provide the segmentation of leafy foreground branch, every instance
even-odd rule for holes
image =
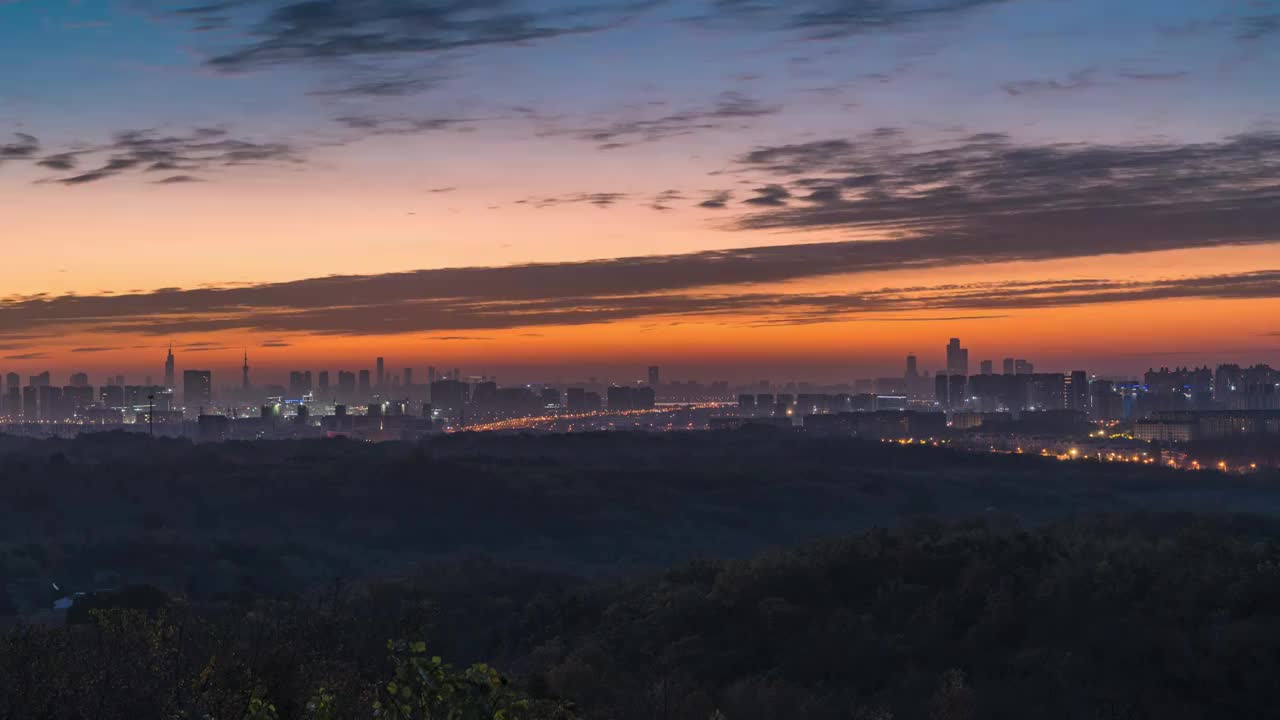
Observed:
[[[388,720],[478,720],[483,719],[506,720],[573,718],[568,708],[550,701],[533,701],[511,690],[506,680],[495,669],[484,664],[476,664],[464,670],[456,670],[437,656],[426,656],[426,643],[419,641],[412,643],[387,643],[394,667],[394,678],[378,689],[378,699],[373,702],[374,716]],[[332,720],[333,716],[321,714],[327,700],[322,696],[311,705],[314,720]]]
[[[159,613],[152,616],[137,610],[92,610],[87,624],[63,628],[22,628],[0,645],[5,674],[0,686],[0,718],[60,718],[200,720],[340,720],[362,718],[393,720],[573,720],[576,716],[568,703],[531,699],[511,685],[496,669],[482,663],[458,669],[438,656],[428,656],[426,642],[387,641],[391,678],[369,682],[359,676],[358,669],[341,662],[314,662],[300,651],[307,643],[275,646],[284,652],[269,652],[257,643],[268,635],[233,639],[219,636],[213,627],[192,616]],[[218,648],[198,670],[189,664],[193,652]],[[307,693],[298,687],[308,676],[333,682]],[[283,629],[279,624],[255,629],[273,634]],[[280,667],[280,663],[302,663],[298,668]],[[305,703],[289,703],[295,697],[306,697]]]

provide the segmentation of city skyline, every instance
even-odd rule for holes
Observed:
[[[1189,442],[1261,442],[1280,432],[1280,371],[1268,365],[1222,361],[1197,367],[1152,365],[1140,378],[1105,376],[1076,364],[1068,371],[1047,368],[1026,357],[1008,356],[977,361],[976,372],[964,339],[951,336],[942,349],[945,365],[933,374],[921,368],[917,353],[905,354],[897,372],[827,383],[796,379],[704,380],[687,378],[659,364],[628,368],[627,375],[570,379],[557,376],[514,382],[455,366],[428,366],[417,376],[412,365],[398,367],[379,354],[370,367],[315,371],[294,365],[285,384],[253,375],[247,350],[242,351],[239,384],[229,384],[210,368],[182,368],[182,384],[176,383],[177,356],[170,347],[165,354],[163,386],[149,377],[140,385],[117,373],[96,387],[86,372],[76,372],[64,386],[49,369],[25,379],[15,371],[4,374],[0,408],[0,429],[26,437],[60,437],[84,434],[141,433],[206,442],[347,437],[370,442],[417,440],[458,432],[591,432],[625,430],[677,432],[755,428],[906,443],[952,444],[978,452],[1033,453],[1064,460],[1154,464],[1198,471],[1206,466],[1184,450]],[[1262,458],[1248,453],[1210,463],[1218,470],[1255,473]],[[1166,454],[1164,442],[1178,446]]]
[[[1206,362],[1162,362],[1159,356],[1148,358],[1149,362],[1131,373],[1110,373],[1081,369],[1087,366],[1076,357],[1059,366],[1032,359],[995,353],[970,362],[969,348],[963,346],[960,338],[949,338],[934,371],[929,368],[928,353],[909,352],[898,357],[898,368],[868,373],[847,372],[830,378],[797,376],[768,377],[747,374],[736,377],[729,367],[709,371],[707,376],[681,374],[689,370],[683,366],[622,364],[605,369],[613,371],[576,377],[562,368],[531,368],[526,371],[538,374],[515,378],[511,384],[567,384],[587,382],[602,384],[642,384],[657,387],[666,382],[729,382],[747,386],[765,383],[815,383],[836,386],[880,378],[896,378],[907,382],[924,381],[932,376],[1019,375],[1048,372],[1066,375],[1083,372],[1094,378],[1133,380],[1152,371],[1212,369],[1226,365],[1267,366],[1263,361],[1222,356]],[[362,389],[386,389],[400,385],[425,387],[437,379],[498,380],[499,374],[483,366],[469,366],[465,374],[459,365],[447,362],[437,365],[421,362],[387,363],[385,356],[376,356],[363,366],[359,361],[338,366],[309,366],[305,361],[252,367],[263,374],[251,376],[248,348],[240,348],[235,380],[213,381],[211,388],[251,390],[269,386],[293,386],[304,374],[309,388],[317,379],[322,387],[342,375],[360,376]],[[130,384],[179,389],[176,375],[179,367],[173,345],[168,347],[161,375],[103,373],[103,383],[89,383],[90,374],[80,369],[61,372],[71,386],[91,384]],[[231,369],[207,362],[206,348],[197,348],[191,366],[181,368],[183,373],[209,373],[225,379]],[[0,382],[7,376],[46,384],[60,376],[43,365],[39,373],[29,375],[0,369]]]
[[[886,0],[882,2],[655,0],[345,3],[335,0],[135,1],[0,2],[0,119],[0,236],[8,241],[0,272],[0,368],[27,373],[48,365],[100,373],[151,374],[157,349],[204,350],[215,370],[232,372],[244,347],[263,371],[288,372],[291,355],[334,370],[368,354],[478,367],[493,375],[556,368],[585,376],[642,359],[674,368],[730,367],[741,376],[879,374],[913,350],[931,372],[936,337],[964,336],[980,362],[988,349],[1057,365],[1073,359],[1107,373],[1141,372],[1141,357],[1185,365],[1224,358],[1280,364],[1280,88],[1280,8],[1274,0],[1139,0],[1117,8],[1105,0]]]

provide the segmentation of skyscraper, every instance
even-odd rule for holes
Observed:
[[[293,398],[301,398],[311,393],[312,389],[312,376],[310,371],[291,371],[289,377],[289,395]]]
[[[946,350],[946,358],[947,374],[951,375],[968,376],[968,350],[960,346],[960,340],[957,338],[951,338]]]
[[[11,419],[17,419],[21,417],[22,413],[21,379],[18,373],[11,372],[6,375],[6,393],[5,408],[7,416]]]
[[[164,384],[167,389],[173,389],[175,386],[175,358],[173,353],[172,344],[170,344],[164,368]]]
[[[1083,412],[1088,412],[1090,408],[1090,393],[1088,376],[1085,371],[1073,371],[1067,378],[1067,408],[1073,410]]]
[[[75,373],[70,376],[70,385],[77,388],[90,386],[89,385],[88,375],[84,373]]]
[[[211,370],[185,370],[183,386],[184,392],[184,403],[188,408],[205,406],[212,404],[212,393]]]
[[[917,356],[913,353],[909,353],[906,358],[906,366],[904,376],[904,382],[907,395],[912,399],[917,399],[927,395],[928,389],[921,377],[919,372]]]
[[[648,383],[650,387],[657,388],[660,384],[660,366],[650,366],[648,369]]]
[[[251,386],[249,375],[249,367],[247,359],[247,349],[244,354],[242,369],[242,388],[246,391],[250,390]]]
[[[385,365],[383,357],[376,357],[376,387],[380,389],[384,387],[386,381],[385,372]]]
[[[329,388],[329,371],[320,371],[318,377],[318,391],[323,394],[328,392]]]
[[[980,374],[986,376],[993,375],[993,361],[989,360],[983,360],[980,364]]]
[[[1011,375],[1015,374],[1015,360],[1012,358],[1005,358],[1002,363],[1002,370],[1004,375]]]
[[[371,393],[370,371],[366,369],[359,370],[359,391],[363,396],[367,396]]]
[[[356,386],[356,375],[352,371],[338,371],[338,389],[339,393],[344,400],[350,399],[354,394]]]
[[[937,403],[944,409],[949,409],[949,393],[950,389],[948,375],[939,372],[934,378],[935,390],[934,396]]]

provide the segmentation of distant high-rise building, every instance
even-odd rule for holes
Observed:
[[[1118,392],[1113,381],[1095,380],[1090,385],[1090,419],[1108,421],[1124,419],[1124,399],[1122,394]]]
[[[356,373],[349,371],[338,371],[338,391],[340,396],[347,399],[354,395],[356,388]]]
[[[1067,408],[1071,410],[1085,412],[1090,411],[1090,389],[1087,371],[1073,371],[1066,379]]]
[[[470,392],[470,401],[477,405],[484,406],[489,406],[493,404],[498,394],[498,386],[496,382],[488,381],[483,381],[475,383]]]
[[[656,389],[660,384],[660,366],[650,366],[648,369],[648,385]]]
[[[406,368],[403,370],[403,374],[404,386],[407,388],[411,388],[413,385],[413,368]]]
[[[176,380],[175,373],[175,358],[173,352],[172,344],[170,344],[164,367],[164,383],[166,388],[174,389]]]
[[[462,376],[460,368],[455,367],[453,370],[452,379],[456,381],[462,381]]]
[[[384,357],[376,357],[376,388],[383,388],[386,383],[385,368]]]
[[[48,422],[64,420],[66,415],[61,411],[61,388],[48,385],[37,386],[37,394],[38,416],[40,420]]]
[[[312,373],[309,371],[291,371],[289,377],[289,395],[293,398],[301,398],[311,393],[312,389]]]
[[[968,377],[964,375],[952,375],[948,380],[949,408],[955,410],[961,410],[965,408],[967,399],[967,389]]]
[[[29,385],[22,388],[21,417],[26,420],[34,420],[38,419],[38,403],[37,394],[39,387]]]
[[[437,369],[433,366],[429,366],[427,370],[427,375],[428,385],[433,384],[437,381]]]
[[[64,417],[75,417],[80,415],[95,402],[93,389],[87,382],[82,385],[73,385],[62,388],[62,397],[64,405]]]
[[[13,421],[22,417],[22,410],[21,379],[17,373],[11,372],[6,375],[5,415]]]
[[[913,353],[906,355],[906,365],[904,375],[905,390],[908,397],[914,399],[918,399],[928,394],[927,384],[920,375],[917,356]]]
[[[318,377],[318,391],[322,394],[328,393],[330,385],[329,371],[320,371]]]
[[[607,406],[610,411],[626,411],[650,409],[654,407],[656,398],[653,387],[611,386],[607,392]]]
[[[543,408],[548,409],[561,407],[561,393],[557,388],[548,386],[541,389],[540,400]]]
[[[371,390],[370,371],[365,369],[359,371],[359,390],[361,394],[366,396],[370,394]]]
[[[33,387],[43,387],[51,385],[51,376],[49,370],[37,375],[30,376],[28,384]]]
[[[1027,375],[1034,374],[1034,364],[1024,359],[1016,359],[1014,367],[1014,373],[1018,375]]]
[[[439,380],[432,384],[430,390],[433,409],[443,417],[450,418],[460,417],[466,405],[470,399],[470,385],[454,380]]]
[[[1005,358],[1002,362],[1002,370],[1004,375],[1011,375],[1015,374],[1015,360],[1012,358]]]
[[[251,390],[251,385],[249,373],[249,365],[247,359],[247,349],[244,353],[242,368],[242,389],[246,391]]]
[[[70,385],[74,387],[85,387],[89,386],[88,374],[83,373],[75,373],[70,376]]]
[[[186,370],[183,377],[184,403],[188,408],[197,408],[212,404],[212,391],[211,370]]]
[[[946,356],[947,374],[954,375],[968,376],[968,350],[960,346],[960,340],[957,338],[951,338],[946,349]]]
[[[980,364],[980,374],[986,376],[993,374],[993,361],[989,360],[983,360]]]

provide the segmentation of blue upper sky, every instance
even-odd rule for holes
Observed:
[[[478,3],[400,0],[335,2],[338,19],[304,14],[330,2],[180,0],[11,0],[0,4],[0,122],[69,142],[94,142],[119,129],[203,123],[241,127],[247,132],[329,132],[336,116],[369,112],[480,118],[508,118],[512,107],[526,108],[568,126],[592,113],[619,114],[648,102],[697,109],[728,90],[794,112],[812,133],[843,125],[952,124],[1068,139],[1145,137],[1206,138],[1271,124],[1280,105],[1280,83],[1275,82],[1280,4],[1264,0],[830,0],[675,0],[664,2],[597,0],[596,4],[524,1]],[[359,95],[352,78],[384,83],[382,94]]]

